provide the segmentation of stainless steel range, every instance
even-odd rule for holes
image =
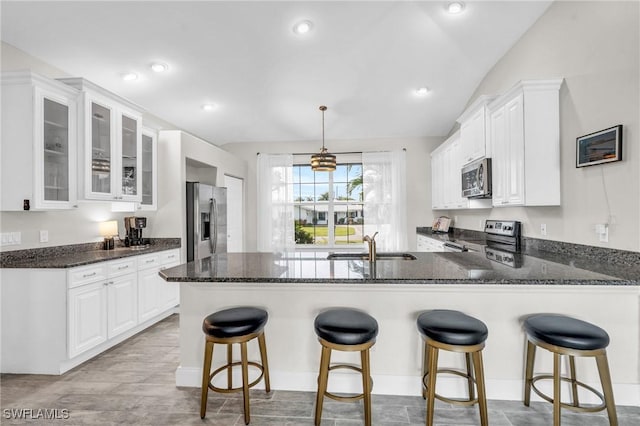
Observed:
[[[521,243],[521,223],[518,221],[509,221],[487,220],[485,223],[485,237],[486,241],[485,254],[488,259],[514,268],[518,268],[522,266]]]

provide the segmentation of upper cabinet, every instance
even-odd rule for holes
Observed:
[[[76,193],[77,105],[79,92],[71,87],[28,71],[22,72],[3,72],[2,77],[2,109],[1,174],[3,183],[1,201],[1,211],[70,209],[76,207]]]
[[[460,133],[456,132],[435,150],[431,154],[432,180],[432,209],[436,210],[443,209],[460,209],[469,208],[469,202],[467,198],[462,197],[461,180],[461,175],[462,159],[460,155]]]
[[[497,97],[494,96],[481,95],[457,120],[460,124],[460,157],[463,165],[485,157],[490,157],[490,147],[487,146],[487,128],[486,124],[487,118],[487,104]]]
[[[492,178],[493,206],[545,206],[560,205],[560,154],[559,131],[559,92],[563,79],[541,80],[523,81],[488,105],[489,117],[489,137],[492,155]]]
[[[140,209],[145,210],[157,210],[157,204],[157,131],[149,128],[143,128],[142,133],[142,164],[141,185],[142,197],[140,205]]]
[[[94,200],[129,201],[142,202],[142,146],[141,109],[128,101],[82,78],[66,78],[59,80],[83,92],[79,107],[79,133],[85,142],[79,144],[78,163],[80,177],[79,196],[85,199]]]

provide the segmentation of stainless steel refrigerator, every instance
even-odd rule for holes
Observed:
[[[209,257],[213,254],[226,253],[227,249],[227,189],[223,187],[217,187],[197,182],[187,182],[186,186],[187,194],[187,261],[191,261]]]

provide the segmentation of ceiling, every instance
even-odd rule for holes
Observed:
[[[447,135],[483,77],[547,8],[551,1],[523,1],[467,2],[462,13],[452,16],[445,11],[447,1],[395,2],[220,1],[58,2],[1,1],[2,40],[74,76],[81,76],[144,107],[148,112],[214,144],[249,141],[319,140],[321,136],[321,105],[326,105],[326,139],[348,139],[438,136]],[[303,19],[313,22],[312,30],[303,36],[293,33],[293,25]],[[157,75],[149,67],[155,60],[168,64],[168,71]],[[123,81],[122,74],[133,71],[140,75],[136,81]],[[425,85],[431,90],[426,96],[417,96],[414,90]],[[205,111],[200,107],[207,102],[217,105],[213,111]]]

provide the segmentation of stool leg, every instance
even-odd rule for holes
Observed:
[[[554,426],[560,426],[560,422],[561,414],[560,416],[561,390],[561,382],[560,378],[561,372],[561,355],[557,353],[554,353],[553,358],[553,389],[554,387],[553,396],[553,412]]]
[[[437,372],[438,350],[437,348],[429,346],[429,371],[427,391],[426,422],[426,426],[432,426],[434,418],[434,406],[435,398],[436,382]]]
[[[429,346],[427,342],[425,340],[424,345],[424,356],[422,368],[422,375],[421,382],[422,392],[422,396],[426,401],[426,387],[424,383],[424,379],[429,370]]]
[[[328,377],[328,372],[330,361],[331,353],[331,349],[327,347],[323,346],[321,356],[320,369],[318,379],[318,388],[316,401],[315,420],[315,425],[319,426],[321,421],[322,408],[324,395],[326,391],[327,387]]]
[[[244,413],[245,424],[249,424],[250,420],[249,391],[248,365],[247,352],[247,343],[245,342],[240,343],[241,349],[242,376],[243,386]]]
[[[488,414],[485,390],[485,386],[483,365],[482,352],[478,351],[473,353],[473,366],[476,374],[477,386],[478,400],[481,422],[481,426],[488,426]]]
[[[260,348],[261,359],[264,371],[265,389],[268,394],[270,391],[270,383],[269,370],[267,356],[266,343],[264,333],[261,333],[258,337],[259,348]]]
[[[201,419],[204,419],[206,414],[208,391],[209,387],[210,373],[213,351],[214,343],[206,340],[205,345],[204,361],[203,370],[202,386],[201,395],[201,409],[200,411]]]
[[[233,373],[231,365],[233,361],[232,362],[233,356],[233,351],[232,344],[227,344],[227,362],[228,366],[227,371],[227,382],[228,389],[232,389],[233,386],[232,381],[232,373]]]
[[[578,388],[576,380],[576,376],[575,359],[573,355],[569,355],[570,378],[571,382],[572,390],[572,402],[574,406],[578,407],[579,405],[578,392]]]
[[[525,376],[524,403],[525,407],[530,405],[530,400],[532,381],[536,348],[536,346],[531,342],[527,340],[527,348],[526,363]]]
[[[365,426],[371,426],[371,393],[370,370],[369,349],[361,351],[361,360],[362,372],[363,388],[364,412]]]
[[[612,387],[606,352],[601,355],[597,355],[596,358],[599,374],[604,396],[609,419],[610,426],[617,426],[618,423]]]
[[[470,353],[466,353],[465,355],[467,372],[468,380],[468,391],[469,399],[470,401],[474,399],[475,397],[473,377],[472,361],[471,358],[472,357]]]

